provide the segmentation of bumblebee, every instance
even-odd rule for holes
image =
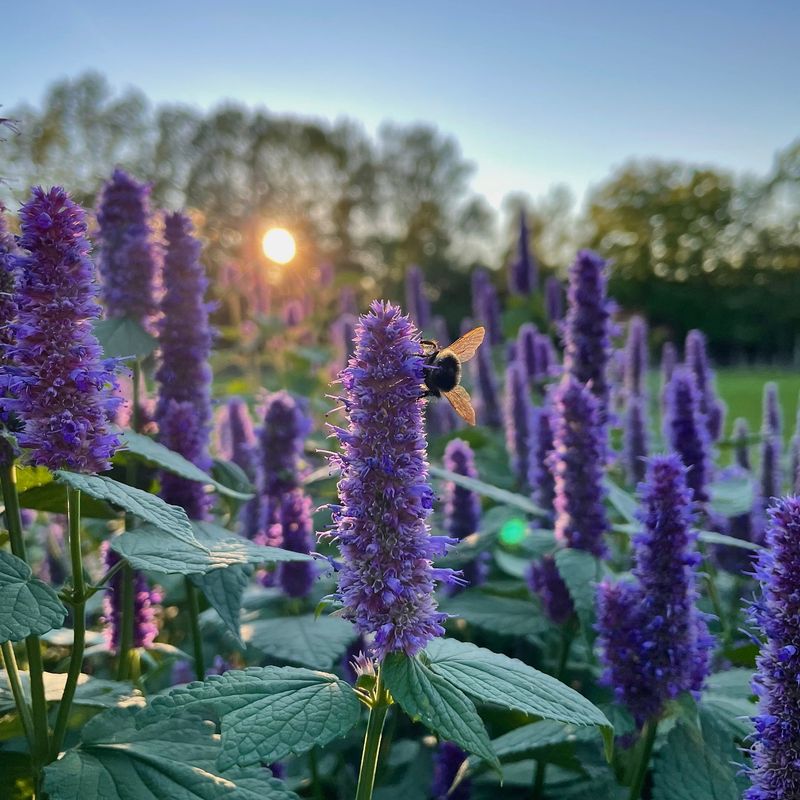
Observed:
[[[421,344],[425,358],[426,370],[424,382],[425,388],[423,396],[445,397],[459,416],[471,425],[476,425],[476,415],[468,392],[460,384],[462,373],[462,364],[472,358],[484,339],[485,331],[484,327],[476,327],[445,348],[440,349],[438,343],[432,340],[423,340]]]

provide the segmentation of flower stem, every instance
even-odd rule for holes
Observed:
[[[382,685],[381,677],[379,672],[376,682],[374,693],[374,702],[370,709],[370,714],[362,754],[357,790],[355,800],[371,800],[374,786],[383,729],[386,717],[390,704],[387,694]]]
[[[26,647],[30,685],[35,745],[31,752],[37,786],[42,766],[47,762],[49,754],[49,726],[43,676],[44,670],[39,637],[34,635],[26,637]],[[16,483],[16,471],[13,463],[4,463],[0,468],[0,480],[5,508],[6,524],[8,529],[12,553],[27,563],[26,553],[23,535],[19,500]]]
[[[85,617],[85,607],[87,598],[82,559],[81,538],[81,497],[80,490],[69,488],[67,498],[69,544],[73,590],[72,597],[73,643],[66,683],[59,707],[50,755],[53,761],[57,758],[63,744],[73,700],[82,668],[85,645],[86,622]]]
[[[131,653],[133,646],[133,639],[135,608],[134,589],[134,570],[126,563],[123,568],[123,572],[119,582],[121,588],[119,646],[117,668],[117,680],[123,681],[128,679],[130,675]],[[131,426],[134,431],[139,432],[141,427],[140,400],[141,360],[136,358],[132,367],[132,395]],[[137,461],[131,457],[126,464],[126,480],[129,486],[136,486],[138,474]],[[126,530],[130,530],[136,525],[132,515],[126,514]]]
[[[646,722],[643,727],[640,740],[641,744],[639,752],[638,759],[630,789],[629,800],[639,800],[641,795],[648,769],[656,734],[658,722],[655,718]]]
[[[185,585],[190,626],[191,632],[196,678],[201,681],[205,679],[205,670],[201,635],[199,621],[199,599],[197,589],[189,577],[185,577]]]
[[[9,642],[5,642],[1,645],[3,661],[8,680],[29,746],[32,754],[36,743],[32,717],[30,709],[26,700],[20,679],[13,645]]]

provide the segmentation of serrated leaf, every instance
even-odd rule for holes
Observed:
[[[531,515],[544,517],[549,516],[547,512],[536,505],[526,496],[508,491],[476,479],[467,477],[450,471],[437,466],[431,465],[428,470],[432,476],[443,480],[450,481],[457,485],[483,496],[488,497],[503,505],[512,506],[520,509]]]
[[[678,720],[668,736],[666,744],[659,752],[654,760],[653,791],[653,800],[697,800],[701,798],[712,800],[739,800],[741,794],[735,779],[735,767],[707,746],[702,732],[684,720]]]
[[[328,669],[332,667],[356,638],[356,633],[352,624],[336,617],[316,617],[312,614],[299,616],[283,617],[260,620],[242,626],[242,639],[271,658],[316,669]]]
[[[137,727],[135,710],[115,709],[97,716],[83,728],[80,745],[68,751],[64,757],[45,768],[45,789],[51,800],[83,800],[88,797],[106,800],[245,800],[297,800],[297,796],[262,768],[220,770],[216,764],[220,751],[220,744],[213,724],[191,716],[152,720]]]
[[[442,602],[442,610],[481,629],[513,637],[535,637],[548,628],[547,622],[542,615],[536,613],[536,606],[531,601],[488,594],[477,588],[461,592]]]
[[[56,480],[96,499],[104,501],[136,516],[140,519],[160,529],[162,534],[168,534],[192,547],[203,548],[197,543],[185,510],[177,506],[168,504],[157,496],[101,475],[86,475],[60,470],[55,472]]]
[[[549,675],[538,671],[520,661],[471,644],[451,639],[434,639],[424,651],[431,669],[476,699],[539,717],[584,726],[598,726],[603,736],[609,759],[613,743],[613,727],[603,713],[582,695]]]
[[[590,644],[594,641],[594,632],[596,583],[599,575],[600,564],[596,558],[587,552],[571,548],[557,549],[554,555],[556,567],[568,590],[582,627],[583,632]]]
[[[222,527],[209,522],[192,521],[190,528],[194,536],[193,542],[169,539],[160,528],[147,525],[111,538],[111,547],[126,559],[136,569],[167,574],[205,574],[215,570],[237,565],[258,564],[285,561],[312,561],[311,556],[278,548],[259,545]]]
[[[157,346],[157,340],[150,334],[135,320],[125,317],[97,320],[93,327],[94,333],[103,348],[105,356],[109,358],[119,358],[136,357],[142,359],[153,353]]]
[[[400,651],[387,655],[381,667],[382,680],[394,699],[412,719],[418,719],[427,727],[442,738],[454,742],[467,752],[478,756],[499,770],[499,761],[493,750],[483,723],[472,701],[458,688],[449,681],[435,673],[418,658],[408,656]]]
[[[186,711],[202,714],[211,714],[210,718],[221,722],[222,746],[218,764],[222,767],[276,762],[290,755],[300,755],[317,745],[322,746],[348,732],[359,721],[361,705],[351,687],[334,675],[295,667],[251,667],[244,670],[231,670],[220,676],[210,676],[203,682],[195,682],[154,698],[146,718],[164,716]]]
[[[215,570],[203,575],[193,575],[189,578],[203,593],[209,603],[219,615],[224,624],[235,637],[238,643],[242,644],[240,633],[240,616],[243,593],[248,584],[253,569],[248,565],[234,565]]]
[[[30,635],[39,635],[62,625],[67,612],[55,591],[51,587],[32,576],[32,571],[26,562],[7,552],[0,550],[0,643],[20,641]]]
[[[237,490],[228,486],[206,473],[184,457],[147,436],[126,429],[121,432],[122,445],[126,449],[117,452],[124,458],[130,456],[138,459],[150,465],[174,474],[191,481],[214,486],[217,492],[239,500],[246,501],[254,496],[253,491]]]

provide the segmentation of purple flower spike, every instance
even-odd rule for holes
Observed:
[[[263,527],[269,527],[275,523],[283,496],[300,486],[302,460],[305,440],[311,429],[311,421],[303,404],[287,392],[280,391],[267,396],[264,406],[264,423],[259,435],[259,444],[261,483],[260,490],[263,509]]]
[[[119,445],[117,436],[109,432],[108,422],[120,405],[113,363],[102,360],[102,351],[92,331],[92,320],[100,316],[93,265],[89,258],[85,213],[59,186],[46,191],[38,186],[20,212],[21,228],[20,246],[28,255],[14,256],[17,319],[10,329],[12,343],[7,348],[8,373],[4,377],[9,397],[0,399],[0,411],[16,413],[25,426],[18,438],[20,446],[29,449],[29,462],[37,465],[86,473],[103,472],[110,467],[110,459]]]
[[[209,323],[209,308],[204,298],[207,287],[205,272],[200,260],[201,245],[194,235],[189,217],[179,213],[168,214],[165,220],[166,253],[164,261],[164,295],[161,302],[162,317],[158,325],[161,359],[156,378],[160,385],[156,413],[161,443],[179,453],[202,469],[208,470],[211,464],[208,449],[211,426],[211,372],[209,361],[213,333]],[[210,499],[204,494],[202,485],[163,472],[161,496],[167,501],[184,507],[191,519],[203,519],[207,514]]]
[[[251,416],[246,403],[241,398],[233,397],[228,402],[219,416],[217,422],[217,434],[219,455],[225,459],[231,461],[241,468],[252,481],[256,473],[255,455],[256,437]]]
[[[5,207],[0,201],[0,364],[4,360],[6,355],[3,349],[13,343],[13,331],[12,324],[16,317],[17,310],[14,298],[13,256],[17,251],[14,238],[8,229],[5,212]]]
[[[800,616],[798,612],[800,569],[800,497],[780,499],[769,512],[770,521],[766,536],[766,547],[760,554],[756,575],[761,585],[761,597],[751,605],[751,617],[767,637],[757,660],[757,671],[753,681],[753,690],[759,697],[759,714],[754,717],[755,731],[750,752],[753,764],[750,774],[752,785],[745,793],[745,800],[781,800],[800,796],[800,766],[797,759],[797,744],[800,739],[800,720],[798,716],[797,693],[800,682]]]
[[[770,382],[764,385],[763,402],[760,489],[763,504],[768,504],[771,498],[777,497],[782,493],[783,477],[781,465],[782,451],[782,430],[783,426],[782,413],[778,397],[777,384]]]
[[[661,376],[662,386],[666,386],[671,379],[674,370],[678,363],[678,356],[677,349],[673,342],[665,342],[662,348],[661,355]]]
[[[555,481],[555,534],[558,541],[570,547],[587,551],[598,557],[602,557],[607,553],[603,537],[609,527],[604,504],[603,470],[605,462],[605,447],[604,430],[598,419],[598,403],[595,396],[572,376],[565,376],[553,392],[553,432],[554,448],[548,462]]]
[[[396,305],[376,301],[358,323],[356,351],[342,375],[349,428],[331,428],[342,444],[342,453],[331,458],[342,471],[338,487],[341,505],[333,511],[334,534],[339,540],[344,563],[338,575],[344,617],[354,621],[360,633],[375,635],[374,650],[379,660],[395,650],[415,655],[431,640],[443,634],[444,614],[437,611],[433,593],[435,581],[453,582],[455,576],[450,570],[432,569],[431,560],[445,553],[448,538],[430,536],[427,520],[433,505],[433,494],[427,479],[426,443],[423,428],[420,389],[424,376],[424,364],[416,328]]]
[[[504,340],[502,328],[500,303],[494,286],[487,271],[481,267],[473,271],[472,282],[472,295],[473,315],[477,324],[482,325],[486,328],[488,343],[493,346],[501,344]],[[484,346],[483,350],[489,349]]]
[[[606,296],[607,262],[591,251],[581,250],[569,272],[568,307],[563,333],[565,346],[564,355],[564,368],[582,385],[589,385],[592,392],[599,400],[599,419],[605,425],[609,408],[609,398],[608,367],[611,349],[610,339],[612,330],[611,317],[611,305]]]
[[[477,532],[481,517],[481,505],[479,496],[474,492],[459,486],[451,482],[447,482],[444,487],[444,532],[454,540],[461,540]],[[444,452],[444,468],[457,474],[472,478],[478,478],[473,451],[468,443],[460,439],[454,439],[448,442]],[[479,585],[484,582],[488,571],[488,567],[485,556],[489,554],[484,553],[463,568],[464,578],[471,586]]]
[[[98,269],[102,280],[102,298],[109,317],[128,317],[146,325],[157,311],[155,288],[159,266],[160,254],[153,241],[150,219],[151,215],[149,204],[150,187],[135,180],[121,169],[115,169],[110,180],[105,184],[100,195],[97,216],[99,235]]]
[[[631,395],[628,399],[624,417],[623,438],[623,460],[627,478],[629,483],[634,486],[644,479],[645,471],[645,458],[648,454],[648,447],[649,439],[646,401],[639,396]]]
[[[530,458],[529,443],[531,424],[532,405],[524,366],[518,360],[510,362],[506,371],[506,387],[504,401],[504,418],[507,450],[513,471],[521,485],[527,485]]]
[[[724,409],[717,397],[716,393],[714,372],[711,368],[708,356],[706,338],[700,330],[690,330],[687,335],[685,343],[685,364],[695,376],[698,393],[700,414],[705,418],[709,436],[712,442],[716,441],[721,437],[724,420]]]
[[[278,514],[278,522],[282,530],[282,547],[293,552],[309,554],[313,544],[310,499],[299,489],[295,489],[282,497]],[[315,577],[314,565],[310,562],[285,562],[279,565],[278,581],[285,594],[290,597],[305,597],[310,593]]]
[[[529,235],[525,211],[521,209],[520,218],[519,233],[516,254],[509,266],[509,289],[512,294],[521,295],[530,295],[536,290],[538,283],[538,268],[534,257],[530,250]]]
[[[667,405],[664,422],[665,428],[665,437],[671,449],[678,453],[688,470],[687,481],[696,502],[702,504],[707,503],[710,498],[707,488],[712,476],[712,465],[709,454],[710,444],[706,425],[700,409],[700,398],[694,374],[684,367],[676,367],[667,388]]]
[[[491,351],[489,347],[484,346],[479,348],[471,364],[473,383],[478,389],[477,397],[475,398],[477,414],[480,424],[496,429],[502,428],[502,417],[501,406],[498,394],[497,382],[492,360]]]
[[[137,572],[134,575],[134,611],[133,646],[146,648],[152,645],[159,632],[156,620],[156,613],[162,598],[160,593],[149,588],[147,580],[143,573]],[[118,652],[122,630],[122,589],[123,575],[118,571],[110,580],[104,598],[103,606],[104,610],[105,634],[111,652]],[[107,570],[115,566],[122,558],[105,542],[103,546],[104,561]]]
[[[331,339],[336,349],[336,367],[334,371],[337,375],[346,365],[353,352],[354,346],[354,337],[357,320],[355,316],[351,314],[342,314],[331,326]]]
[[[684,691],[699,693],[709,672],[713,640],[708,631],[705,616],[696,609],[696,569],[700,559],[695,547],[696,535],[691,527],[692,493],[686,483],[685,468],[676,454],[653,457],[648,464],[647,481],[640,488],[642,507],[640,518],[645,530],[634,537],[634,582],[604,583],[598,587],[598,628],[601,659],[605,667],[604,682],[613,687],[618,701],[627,706],[639,724],[659,717],[667,701]]]
[[[348,314],[354,316],[358,316],[358,302],[355,290],[352,286],[343,286],[339,293],[339,297],[338,306],[340,314]]]
[[[647,393],[648,355],[648,334],[647,325],[644,319],[638,316],[633,316],[630,321],[628,327],[628,334],[625,349],[624,380],[625,393],[627,398],[636,397],[645,397]]]
[[[416,265],[411,265],[406,272],[406,304],[410,315],[420,331],[427,331],[431,324],[431,306],[424,287],[424,276],[420,267]]]
[[[451,791],[451,787],[459,772],[463,763],[467,760],[467,754],[452,742],[443,741],[439,745],[435,754],[433,781],[431,787],[431,795],[434,800],[468,800],[471,796],[471,780],[467,778],[461,780],[456,788]]]
[[[552,409],[549,402],[541,407],[534,408],[528,448],[531,454],[529,466],[529,484],[532,488],[532,499],[540,508],[549,513],[552,519],[555,493],[555,482],[549,465],[554,446],[553,437]]]
[[[537,562],[532,563],[528,577],[528,583],[532,592],[540,598],[543,609],[550,620],[559,625],[567,622],[572,616],[575,610],[569,591],[558,570],[553,556],[547,555]]]
[[[561,282],[554,276],[550,276],[546,279],[545,286],[545,310],[548,320],[552,323],[557,323],[563,318],[564,310],[564,291]]]
[[[535,325],[529,321],[521,325],[518,331],[515,352],[524,368],[527,378],[532,386],[540,379],[544,371],[538,361],[540,350],[537,344],[539,333]]]
[[[749,427],[746,419],[742,418],[737,418],[734,423],[732,437],[734,445],[734,462],[743,469],[749,471],[751,468],[751,463],[749,447]]]

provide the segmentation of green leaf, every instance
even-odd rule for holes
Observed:
[[[529,600],[503,597],[488,594],[476,588],[461,592],[442,602],[442,610],[476,627],[488,631],[514,637],[536,637],[548,628],[548,624],[544,617],[538,613],[535,604]],[[453,622],[458,626],[458,619]]]
[[[542,720],[512,730],[492,741],[492,747],[501,761],[508,762],[531,758],[561,765],[569,769],[580,767],[574,755],[574,746],[577,742],[588,741],[595,735],[590,728],[580,727],[551,720]]]
[[[452,639],[435,639],[428,646],[425,653],[432,671],[458,686],[474,698],[545,719],[550,719],[580,726],[598,726],[603,736],[609,759],[613,745],[613,727],[603,713],[583,696],[554,678],[519,661],[474,645]]]
[[[357,637],[353,625],[337,617],[316,617],[312,614],[299,616],[283,617],[259,620],[242,626],[242,639],[271,658],[316,669],[330,669]]]
[[[140,706],[144,701],[131,684],[98,678],[82,673],[79,677],[73,705],[96,707],[114,707],[119,705]],[[67,673],[56,673],[44,672],[43,679],[46,701],[51,704],[60,702],[65,688]],[[0,714],[13,710],[15,705],[5,670],[0,670]],[[28,671],[20,671],[19,675],[24,694],[30,700],[30,680]]]
[[[56,480],[92,497],[120,508],[155,526],[173,537],[193,547],[202,548],[196,541],[186,513],[182,508],[168,504],[157,496],[114,480],[110,477],[99,475],[86,475],[60,470],[55,472]]]
[[[196,682],[153,698],[148,716],[155,715],[162,717],[184,711],[202,714],[211,714],[211,718],[221,722],[222,748],[218,763],[224,768],[237,764],[241,766],[274,762],[291,755],[299,755],[318,745],[322,746],[348,732],[359,720],[361,706],[352,688],[334,675],[300,668],[271,666],[229,671],[220,676],[209,676],[204,682]]]
[[[724,516],[732,517],[747,513],[752,509],[754,501],[754,489],[752,479],[746,475],[739,475],[730,477],[723,481],[712,482],[709,486],[709,492],[711,497],[710,504],[713,511]]]
[[[217,766],[220,744],[212,723],[190,716],[151,720],[137,727],[135,710],[115,709],[97,716],[84,727],[79,745],[45,769],[45,789],[51,800],[83,800],[88,797],[106,800],[246,800],[297,800],[297,796],[261,767],[246,769],[237,767],[220,770]]]
[[[111,546],[136,569],[167,574],[205,574],[215,570],[237,565],[258,564],[285,561],[312,561],[311,556],[274,547],[262,546],[213,523],[192,521],[190,525],[195,537],[191,543],[169,538],[160,528],[147,525],[111,538]]]
[[[35,485],[19,494],[19,501],[22,508],[56,513],[67,514],[67,493],[61,483],[52,480],[48,482]],[[95,499],[89,496],[83,496],[81,506],[81,513],[83,518],[102,519],[116,519],[119,513],[106,503]]]
[[[604,479],[604,485],[608,493],[608,498],[613,508],[629,523],[638,523],[636,515],[638,505],[636,499],[629,493],[620,488],[616,483],[606,476]]]
[[[727,758],[708,746],[704,739],[705,727],[702,732],[685,720],[679,719],[669,734],[666,744],[654,759],[653,800],[697,800],[702,797],[717,800],[739,800],[741,793],[735,778],[736,766],[727,762]]]
[[[400,651],[387,655],[381,667],[381,676],[392,697],[411,718],[418,719],[427,727],[442,738],[454,742],[467,752],[477,755],[499,770],[499,761],[493,750],[483,723],[472,701],[458,688],[449,681],[435,673],[418,658],[408,656]]]
[[[33,488],[46,485],[52,482],[54,478],[52,473],[48,468],[41,466],[18,466],[15,471],[16,477],[16,487],[19,494]]]
[[[151,335],[135,320],[125,317],[99,320],[94,323],[94,333],[103,348],[105,356],[109,358],[119,358],[134,357],[142,359],[153,353],[157,346],[157,340]]]
[[[240,613],[243,594],[252,573],[252,568],[248,565],[234,565],[215,570],[203,575],[192,575],[190,579],[203,593],[209,603],[219,615],[224,624],[235,637],[239,645],[243,644],[240,633]]]
[[[762,550],[763,546],[756,543],[722,534],[717,532],[700,530],[698,534],[699,541],[709,544],[716,545],[724,545],[757,552]]]
[[[123,457],[132,456],[150,465],[192,481],[213,486],[220,493],[239,500],[247,500],[253,497],[253,489],[249,486],[249,491],[243,490],[237,490],[219,481],[199,468],[187,459],[147,436],[126,429],[121,432],[122,444],[125,449],[117,452]]]
[[[212,474],[216,485],[224,487],[228,492],[221,491],[221,493],[233,498],[237,498],[251,495],[254,489],[253,485],[241,467],[231,461],[215,458],[212,462]]]
[[[570,548],[563,548],[555,551],[554,558],[556,567],[568,590],[582,627],[583,632],[590,644],[594,641],[595,602],[596,586],[601,567],[599,561],[588,552]]]
[[[517,494],[465,476],[449,471],[437,466],[431,465],[428,470],[432,476],[443,480],[450,481],[477,494],[488,497],[501,504],[518,508],[531,515],[544,517],[548,516],[548,512],[540,508],[524,495]]]
[[[33,577],[31,569],[26,562],[7,552],[0,550],[0,643],[20,641],[30,635],[39,635],[62,625],[67,612],[53,588]]]

